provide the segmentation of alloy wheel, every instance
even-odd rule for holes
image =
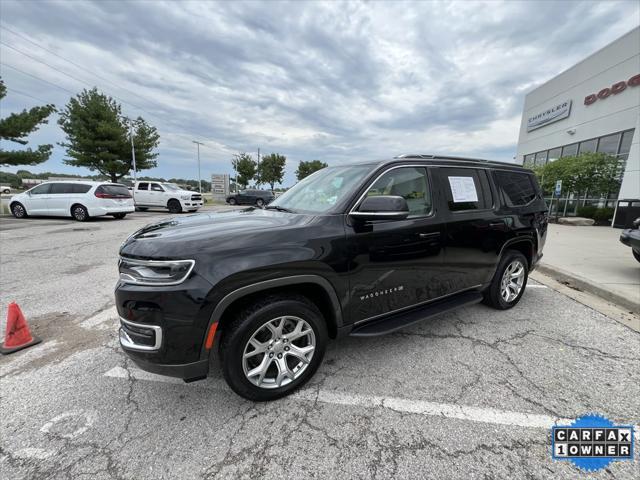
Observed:
[[[515,300],[520,293],[524,284],[525,276],[525,268],[523,264],[520,260],[515,260],[507,265],[502,277],[500,293],[505,302],[509,303]]]
[[[76,206],[73,210],[73,215],[75,219],[79,221],[83,221],[85,220],[87,215],[85,210],[84,208],[80,206]]]
[[[313,356],[316,346],[316,339],[313,329],[307,321],[295,316],[281,316],[273,319],[260,326],[253,334],[245,346],[242,359],[243,368],[246,378],[253,384],[261,388],[270,389],[279,388],[288,384],[300,377],[307,368]]]
[[[15,204],[12,209],[13,213],[16,218],[23,218],[25,215],[25,210],[23,206],[19,204]]]

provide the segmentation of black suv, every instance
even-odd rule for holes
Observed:
[[[528,275],[541,257],[547,230],[547,209],[533,172],[514,165],[461,158],[421,155],[404,155],[387,161],[354,164],[325,168],[309,176],[265,207],[174,218],[144,227],[128,238],[121,247],[116,302],[121,321],[120,340],[123,348],[140,368],[190,381],[203,378],[208,374],[210,353],[217,344],[225,380],[241,396],[255,400],[270,400],[286,395],[309,380],[321,363],[328,340],[344,335],[371,336],[386,334],[432,316],[483,301],[498,310],[515,306],[525,291]]]
[[[273,201],[275,197],[273,193],[269,191],[250,189],[246,189],[234,194],[232,194],[226,197],[226,202],[231,205],[254,205],[261,207]]]

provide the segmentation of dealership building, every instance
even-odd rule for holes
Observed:
[[[562,157],[588,152],[602,152],[618,157],[623,174],[620,191],[612,193],[610,198],[640,199],[640,27],[638,27],[537,88],[526,95],[517,151],[517,160],[528,167],[542,165]]]

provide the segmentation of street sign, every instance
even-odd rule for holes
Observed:
[[[561,196],[562,182],[562,180],[557,180],[555,186],[554,196],[559,197]]]

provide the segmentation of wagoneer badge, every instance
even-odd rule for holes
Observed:
[[[360,296],[361,301],[369,299],[376,297],[387,295],[392,293],[402,291],[405,287],[401,285],[396,287],[395,287],[377,291],[369,293],[365,295]]]

